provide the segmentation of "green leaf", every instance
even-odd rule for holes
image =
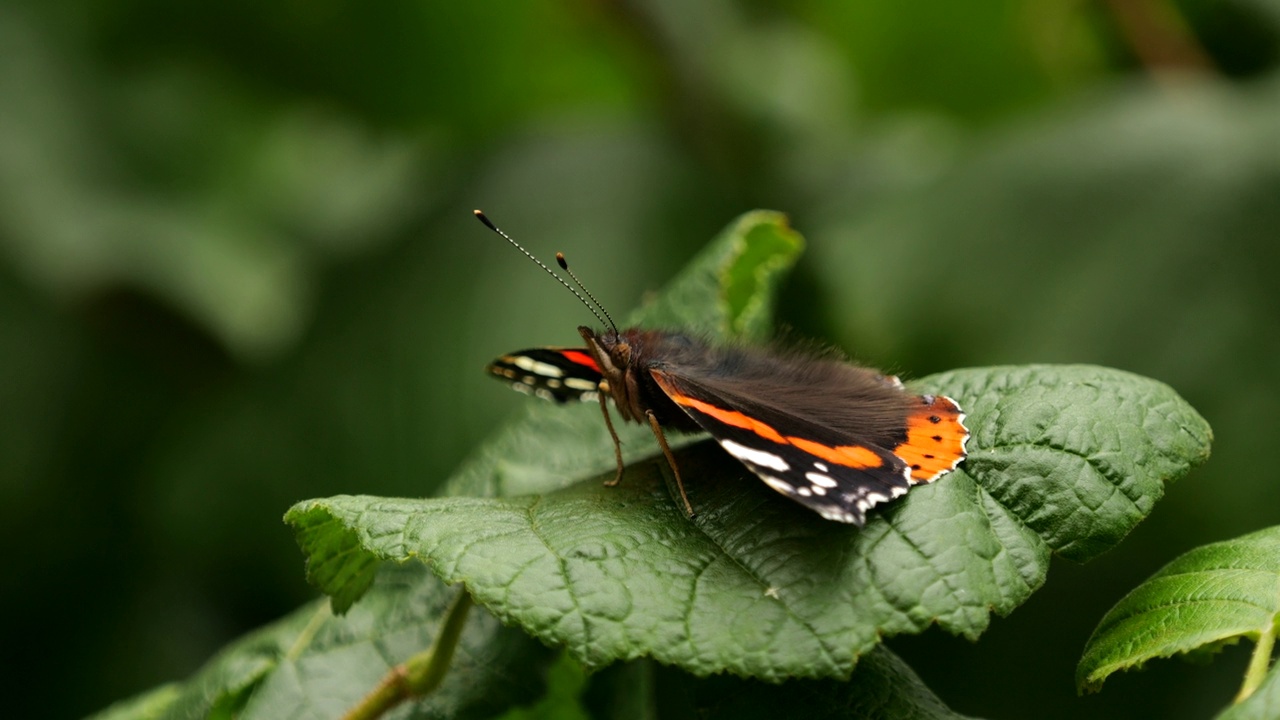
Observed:
[[[98,720],[171,720],[209,718],[331,720],[362,700],[392,667],[430,646],[445,609],[458,590],[448,588],[419,566],[384,567],[360,606],[342,618],[332,615],[326,602],[315,602],[225,648],[196,675],[181,684],[168,685],[103,712]],[[404,718],[487,717],[516,704],[530,701],[542,691],[543,669],[550,653],[518,630],[502,627],[490,614],[472,611],[457,649],[450,672],[435,692],[410,707]]]
[[[1108,676],[1117,671],[1139,668],[1148,660],[1196,652],[1212,651],[1245,637],[1260,643],[1252,671],[1260,681],[1267,667],[1280,619],[1280,527],[1274,527],[1235,539],[1198,547],[1175,559],[1128,594],[1106,614],[1088,642],[1077,670],[1077,687],[1082,691],[1097,691]],[[1280,696],[1274,676],[1268,680],[1270,696]]]
[[[773,309],[777,285],[796,260],[803,247],[802,237],[788,226],[785,215],[772,211],[757,210],[744,214],[727,227],[652,301],[628,318],[628,324],[672,328],[702,333],[714,339],[740,338],[759,341],[768,338],[772,331]]]
[[[395,499],[345,496],[299,503],[287,515],[308,557],[310,579],[334,598],[356,595],[348,569],[377,560],[422,560],[447,583],[463,583],[479,604],[593,668],[617,661],[648,656],[699,675],[725,672],[769,680],[849,676],[856,662],[887,635],[921,631],[933,624],[974,639],[988,626],[991,611],[1008,614],[1043,582],[1052,551],[1082,561],[1114,545],[1148,512],[1168,482],[1207,457],[1210,433],[1205,421],[1166,385],[1127,373],[1089,366],[1036,366],[962,370],[922,379],[913,388],[953,396],[969,411],[970,458],[961,469],[874,514],[864,530],[826,521],[771,491],[708,440],[676,453],[697,517],[688,520],[668,492],[661,457],[632,464],[620,488],[604,488],[599,477],[549,492],[513,498]],[[543,445],[543,455],[559,453],[559,445]],[[582,442],[566,435],[560,445]]]
[[[860,718],[864,720],[959,720],[963,717],[948,709],[904,662],[883,646],[867,654],[850,680],[796,680],[775,684],[721,675],[700,679],[646,660],[619,663],[593,675],[566,654],[550,668],[547,694],[534,706],[513,709],[502,716],[502,720],[574,719],[635,720],[656,717],[697,717],[704,720],[790,717],[796,707],[802,707],[806,718]]]
[[[587,673],[584,667],[566,654],[562,653],[558,660],[547,671],[547,692],[532,706],[513,708],[501,716],[501,720],[589,720],[592,716],[588,714],[581,704],[581,696],[587,684]]]
[[[180,687],[176,682],[154,688],[139,695],[116,703],[90,717],[89,720],[157,720],[165,716],[163,715],[181,694]]]

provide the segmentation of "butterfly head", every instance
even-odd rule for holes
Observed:
[[[631,366],[632,357],[631,332],[621,333],[615,330],[607,330],[599,333],[589,326],[580,326],[578,330],[600,367],[606,378],[615,373],[624,372]]]
[[[623,419],[638,421],[644,418],[649,403],[644,399],[645,394],[641,387],[644,381],[636,369],[637,348],[635,342],[639,337],[639,332],[634,329],[620,332],[612,329],[598,333],[588,326],[580,326],[579,331],[602,375],[601,390],[611,396]]]

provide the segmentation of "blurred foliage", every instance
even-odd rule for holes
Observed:
[[[800,332],[837,342],[864,360],[915,376],[955,365],[1063,361],[1109,364],[1168,382],[1208,418],[1217,438],[1213,460],[1180,485],[1124,544],[1086,568],[1056,564],[1043,591],[973,645],[937,632],[893,642],[895,651],[957,712],[992,717],[1206,717],[1233,694],[1247,657],[1233,648],[1210,669],[1167,664],[1114,679],[1100,695],[1074,698],[1073,665],[1098,618],[1141,579],[1187,548],[1275,524],[1280,488],[1255,452],[1274,435],[1280,295],[1276,282],[1280,154],[1279,5],[1273,0],[1032,0],[967,3],[723,2],[399,3],[5,2],[0,5],[0,527],[11,550],[5,575],[3,656],[13,717],[70,717],[191,672],[227,640],[285,614],[312,596],[281,514],[296,499],[341,493],[425,496],[519,400],[479,371],[491,356],[523,346],[574,342],[583,309],[469,217],[476,205],[543,256],[563,249],[587,283],[619,315],[664,280],[731,218],[754,206],[785,210],[810,242],[783,315]]]

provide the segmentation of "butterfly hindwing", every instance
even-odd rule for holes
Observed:
[[[487,372],[510,383],[511,387],[521,392],[560,403],[575,401],[597,402],[602,375],[586,348],[555,348],[545,347],[524,350],[504,355],[488,365]]]
[[[913,485],[931,482],[957,467],[966,456],[966,443],[970,433],[963,423],[965,415],[955,401],[945,396],[923,395],[918,398],[918,402],[911,410],[906,419],[906,438],[892,449],[893,453],[904,460],[911,468]]]
[[[776,418],[756,407],[750,414],[734,406],[732,400],[709,393],[692,381],[658,369],[649,372],[664,393],[732,455],[772,488],[829,519],[861,526],[865,521],[866,513],[872,506],[906,494],[911,484],[911,471],[906,461],[886,449],[849,438],[834,439],[836,433],[828,432],[825,437],[806,437],[787,428],[804,427],[809,423],[779,413]]]

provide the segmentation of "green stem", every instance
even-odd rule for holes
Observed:
[[[328,600],[319,603],[316,611],[306,625],[301,631],[290,648],[286,653],[285,658],[290,661],[296,660],[310,644],[316,634],[326,621],[333,617]]]
[[[1248,698],[1262,683],[1268,671],[1278,628],[1276,618],[1273,618],[1272,622],[1268,628],[1260,634],[1248,666],[1243,684],[1234,701],[1238,703]]]
[[[412,657],[403,664],[412,694],[416,696],[426,695],[438,687],[449,669],[454,652],[458,644],[473,602],[471,597],[465,588],[460,588],[460,593],[449,609],[444,622],[432,647],[426,652]]]
[[[473,602],[470,595],[463,587],[447,611],[443,622],[431,647],[391,669],[371,692],[343,716],[343,720],[374,720],[401,703],[412,698],[424,696],[435,690],[446,675]]]

